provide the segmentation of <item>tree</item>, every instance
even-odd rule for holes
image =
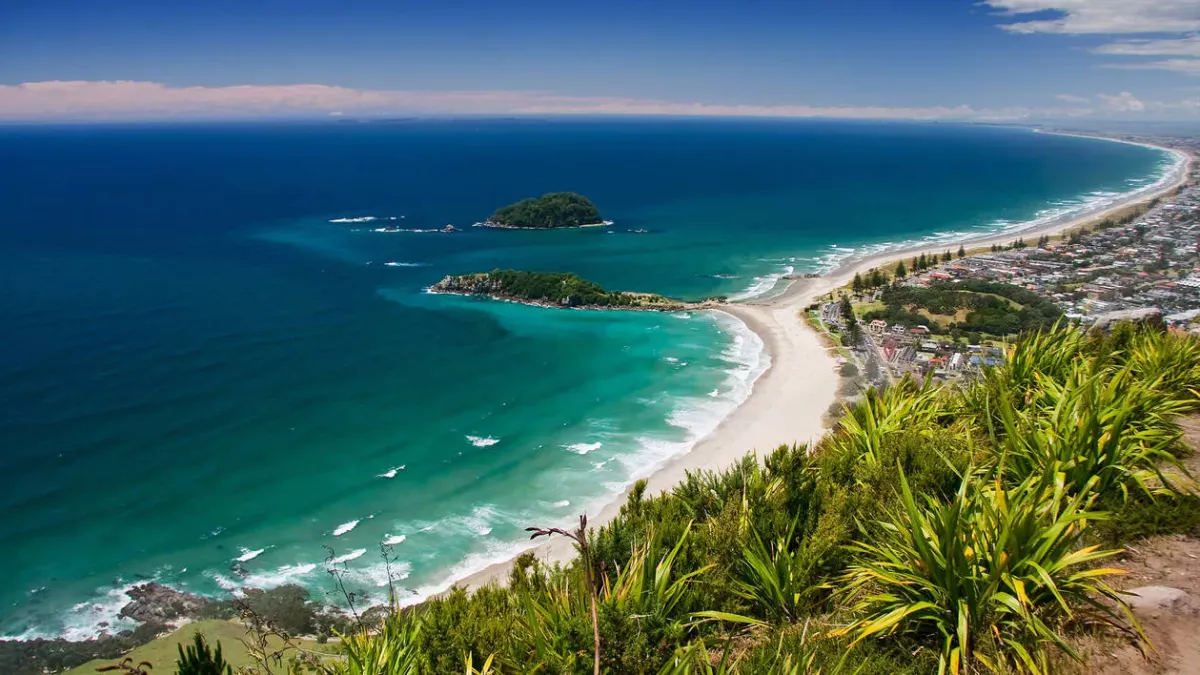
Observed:
[[[942,263],[949,262],[954,258],[948,248],[942,255]]]
[[[538,198],[528,198],[496,210],[489,219],[489,223],[497,226],[542,229],[565,227],[577,227],[601,222],[599,211],[591,201],[581,195],[574,193],[550,193]]]
[[[900,280],[906,278],[907,272],[903,261],[900,261],[897,265],[895,272],[895,279]]]
[[[860,294],[863,289],[863,281],[860,274],[856,272],[853,279],[852,284],[852,289],[855,294]]]
[[[965,257],[966,255],[965,247],[961,244],[960,246],[957,253],[958,258],[961,259]]]
[[[930,266],[925,253],[922,253],[919,258],[918,263],[917,269],[924,270]]]
[[[177,645],[178,652],[177,667],[177,675],[232,675],[232,667],[224,661],[219,640],[214,651],[208,646],[201,632],[197,631],[193,638],[193,644],[185,649],[182,644]]]
[[[846,329],[843,342],[848,346],[852,346],[858,343],[861,336],[861,331],[854,313],[852,305],[848,297],[843,296],[839,307]]]
[[[870,279],[869,284],[871,288],[876,288],[883,285],[886,281],[883,275],[878,268],[873,268],[870,273]],[[1197,242],[1198,249],[1200,249],[1200,237]]]

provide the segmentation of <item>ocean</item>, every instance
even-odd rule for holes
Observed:
[[[0,160],[8,169],[0,189],[0,549],[0,635],[84,638],[129,625],[115,617],[127,586],[151,579],[213,596],[240,585],[304,584],[320,599],[332,588],[327,560],[337,560],[352,587],[382,602],[388,577],[379,545],[395,551],[391,572],[406,601],[416,601],[469,573],[522,550],[526,526],[563,524],[614,499],[628,484],[686,450],[743,401],[768,362],[759,339],[728,315],[548,310],[423,292],[443,275],[503,268],[574,272],[613,289],[655,292],[687,299],[769,293],[782,274],[826,271],[842,260],[913,241],[949,241],[1084,208],[1155,182],[1171,161],[1166,153],[1141,147],[998,127],[898,123],[667,119],[478,120],[181,125],[0,126]],[[587,195],[613,227],[544,233],[471,228],[501,204],[564,189]]]

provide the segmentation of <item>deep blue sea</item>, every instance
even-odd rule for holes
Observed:
[[[758,339],[725,315],[564,311],[425,294],[423,289],[444,275],[505,267],[577,273],[609,287],[693,298],[767,292],[781,273],[825,270],[840,259],[906,241],[976,234],[1080,207],[1152,183],[1169,162],[1164,153],[1147,148],[1005,128],[883,123],[678,120],[459,120],[381,123],[0,127],[0,427],[0,635],[84,637],[125,625],[115,619],[124,587],[150,578],[205,594],[244,585],[306,584],[320,595],[329,587],[326,557],[344,562],[352,585],[384,599],[380,542],[393,544],[397,582],[413,600],[520,549],[524,527],[562,522],[600,505],[710,430],[743,399],[766,364]],[[616,224],[612,228],[546,232],[499,231],[470,227],[510,201],[561,189],[584,193]],[[451,223],[461,233],[425,232]]]

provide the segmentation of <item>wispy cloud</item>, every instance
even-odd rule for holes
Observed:
[[[1179,33],[1200,31],[1200,4],[1194,0],[983,0],[982,4],[998,10],[1005,16],[1016,20],[1001,25],[1006,30],[1019,33],[1100,34]],[[1056,16],[1034,18],[1030,15],[1052,14]]]
[[[1096,97],[1101,101],[1104,108],[1110,111],[1119,113],[1138,112],[1144,112],[1147,105],[1129,92],[1122,92],[1116,95],[1100,94]]]
[[[0,119],[21,120],[56,119],[141,119],[211,117],[257,117],[287,115],[485,114],[586,114],[811,117],[874,119],[1018,119],[1029,115],[1025,109],[979,110],[966,105],[921,107],[878,107],[783,105],[730,105],[614,97],[579,97],[527,91],[448,91],[364,90],[316,84],[266,86],[172,87],[161,83],[141,81],[49,81],[0,86]]]
[[[1087,97],[1080,96],[1069,94],[1057,94],[1055,98],[1066,103],[1079,104],[1085,104],[1089,103],[1091,99]]]
[[[1093,50],[1094,53],[1112,55],[1135,56],[1169,56],[1200,57],[1200,34],[1174,39],[1157,39],[1153,40],[1141,39],[1125,40],[1103,45]]]
[[[1009,21],[1000,25],[1003,29],[1017,33],[1041,33],[1119,35],[1154,33],[1184,35],[1180,37],[1148,39],[1140,38],[1119,40],[1093,49],[1094,53],[1113,56],[1134,57],[1178,57],[1151,61],[1137,60],[1127,63],[1108,63],[1105,67],[1121,69],[1162,70],[1200,76],[1200,10],[1200,0],[983,0],[982,4],[998,10]],[[1045,19],[1046,13],[1054,16]]]
[[[1104,64],[1107,68],[1131,70],[1163,70],[1177,72],[1190,75],[1200,76],[1200,59],[1168,59],[1166,60],[1132,63],[1118,63]]]

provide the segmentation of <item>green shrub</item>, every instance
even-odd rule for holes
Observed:
[[[1093,497],[1066,495],[1060,479],[1036,477],[1013,488],[982,484],[968,476],[952,499],[944,502],[931,498],[919,506],[902,474],[904,511],[864,532],[861,541],[851,546],[857,558],[843,578],[846,585],[839,594],[852,603],[859,618],[844,630],[860,642],[870,637],[897,636],[939,646],[939,672],[974,671],[977,664],[993,671],[1008,669],[1046,674],[1050,646],[1077,658],[1064,637],[1063,627],[1071,620],[1101,621],[1132,632],[1135,624],[1119,594],[1098,580],[1114,571],[1093,566],[1116,552],[1080,547],[1080,538],[1088,522],[1103,517],[1089,510]]]
[[[215,650],[211,649],[200,632],[196,632],[193,637],[193,644],[185,648],[182,644],[178,645],[177,675],[232,675],[232,666],[224,661],[221,645],[217,642]]]

